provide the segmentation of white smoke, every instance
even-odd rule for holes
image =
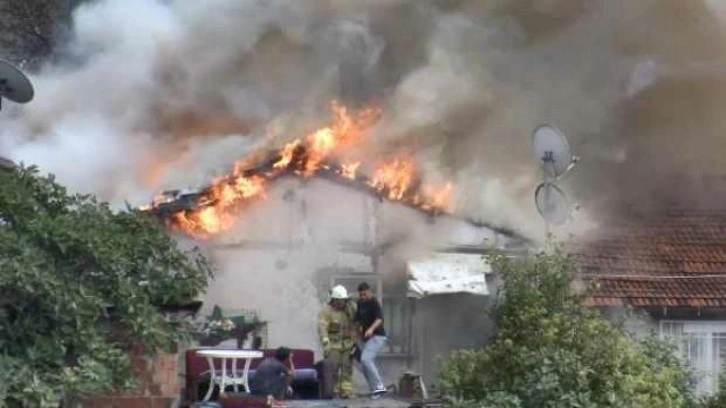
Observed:
[[[150,194],[138,181],[148,159],[153,156],[159,142],[148,133],[152,119],[151,105],[157,84],[154,78],[155,59],[162,44],[178,40],[181,31],[169,9],[156,2],[134,0],[126,2],[103,2],[78,9],[74,14],[75,40],[69,47],[71,53],[79,62],[73,65],[51,66],[33,78],[36,89],[36,99],[23,110],[16,122],[2,131],[3,149],[14,160],[39,165],[43,171],[55,173],[59,180],[74,190],[99,194],[102,198],[117,203],[143,192]]]
[[[267,135],[262,124],[287,111],[295,110],[318,92],[327,92],[329,76],[309,77],[314,70],[324,74],[326,63],[308,55],[285,62],[286,56],[264,48],[252,56],[252,50],[272,26],[285,32],[279,39],[291,47],[310,46],[315,30],[312,17],[305,14],[312,8],[293,1],[256,2],[212,1],[201,4],[197,1],[107,0],[84,5],[74,12],[74,38],[67,47],[68,58],[61,64],[46,67],[33,77],[37,97],[2,131],[3,151],[12,159],[38,165],[74,190],[94,193],[116,205],[128,199],[133,205],[147,202],[158,189],[200,184],[214,173],[226,169]],[[151,180],[143,173],[157,171],[169,161],[182,167],[172,168]],[[292,66],[308,60],[308,66]],[[181,157],[170,158],[170,151]],[[224,154],[210,155],[215,150]],[[208,136],[203,142],[198,136]]]

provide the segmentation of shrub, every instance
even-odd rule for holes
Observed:
[[[441,389],[448,395],[450,404],[485,404],[481,406],[546,407],[682,407],[692,403],[693,398],[688,386],[690,375],[680,364],[672,349],[654,338],[635,339],[602,317],[599,312],[583,305],[584,294],[572,291],[574,268],[568,256],[559,250],[552,253],[514,259],[498,254],[489,257],[493,265],[501,274],[503,281],[502,291],[491,313],[498,331],[484,349],[454,351],[444,363],[440,375]]]
[[[0,171],[0,336],[0,373],[5,376],[0,383],[0,401],[11,407],[38,406],[72,396],[85,396],[132,385],[133,379],[127,352],[134,343],[140,343],[150,350],[170,347],[190,334],[188,327],[167,319],[156,306],[187,300],[205,290],[210,267],[200,254],[185,252],[152,220],[139,211],[116,212],[89,196],[71,195],[51,177],[40,177],[34,167]]]

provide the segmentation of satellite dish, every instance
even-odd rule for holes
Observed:
[[[559,187],[552,183],[544,182],[539,185],[535,191],[535,201],[538,211],[545,221],[557,225],[561,225],[569,218],[570,212],[570,205],[565,195]]]
[[[564,193],[555,183],[559,178],[571,170],[580,159],[574,156],[566,139],[562,132],[553,126],[546,124],[538,126],[533,132],[532,137],[535,158],[543,168],[543,182],[535,189],[535,203],[538,211],[545,221],[547,234],[549,235],[549,224],[559,225],[565,223],[570,217],[570,204]]]
[[[17,103],[26,103],[31,101],[34,96],[34,89],[29,79],[17,68],[13,65],[0,59],[0,104],[3,97]]]
[[[556,128],[547,124],[539,126],[535,129],[532,136],[534,148],[535,159],[540,161],[546,174],[553,178],[558,178],[573,167],[574,159],[569,145],[564,135]]]

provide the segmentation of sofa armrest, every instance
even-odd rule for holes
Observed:
[[[295,370],[295,374],[293,378],[294,381],[318,381],[318,375],[317,371],[313,368],[303,368]]]

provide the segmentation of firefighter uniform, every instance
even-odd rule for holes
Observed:
[[[329,398],[333,397],[348,398],[352,397],[353,385],[352,381],[353,369],[351,355],[355,348],[357,332],[356,325],[354,321],[356,304],[347,298],[347,292],[336,291],[331,291],[331,300],[339,299],[346,303],[340,310],[330,305],[322,310],[318,317],[318,330],[324,353],[323,374],[323,398]]]

